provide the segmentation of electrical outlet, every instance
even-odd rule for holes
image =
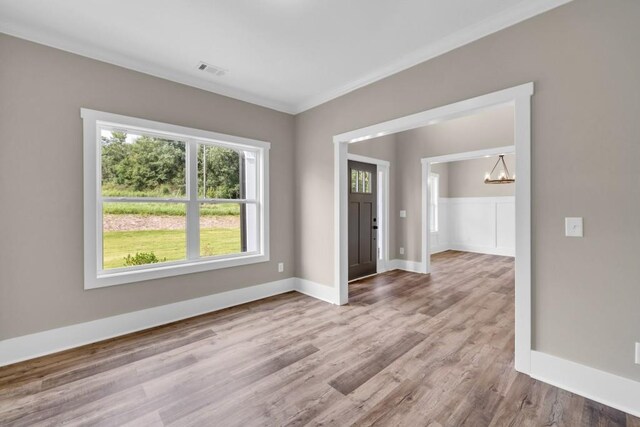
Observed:
[[[640,342],[636,342],[635,347],[635,362],[636,364],[640,364]]]
[[[399,248],[399,253],[402,255],[404,255],[405,251],[406,250],[402,247]]]
[[[400,210],[400,217],[402,218],[406,218],[407,215],[406,210]]]
[[[284,264],[283,262],[279,262],[278,265],[278,272],[282,273],[284,270]]]

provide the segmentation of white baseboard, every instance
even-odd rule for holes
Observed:
[[[448,250],[452,250],[485,254],[505,256],[515,257],[515,248],[506,248],[486,246],[469,245],[461,244],[448,244]]]
[[[450,250],[449,246],[439,246],[435,247],[431,247],[431,253],[432,255]]]
[[[0,366],[6,365],[69,349],[161,325],[206,313],[296,290],[298,278],[290,278],[281,280],[160,306],[87,322],[63,327],[0,341]],[[311,293],[304,292],[308,295],[324,299]]]
[[[531,351],[531,377],[560,388],[625,412],[640,418],[640,382],[635,381],[544,353]]]
[[[332,304],[337,304],[336,301],[337,292],[335,288],[317,283],[306,279],[296,278],[295,286],[295,290],[301,293],[323,301],[328,302]]]
[[[105,318],[44,331],[0,341],[0,366],[3,366],[119,336],[230,307],[292,291],[296,291],[320,300],[335,304],[336,292],[334,288],[304,279],[290,278],[281,280],[160,306]]]
[[[389,260],[388,270],[398,269],[411,272],[419,273],[423,273],[422,263],[408,260],[397,259]]]
[[[183,319],[295,290],[306,295],[334,304],[336,291],[331,287],[296,277],[281,280],[147,309],[45,331],[0,341],[0,366],[6,365],[84,345]],[[539,380],[631,414],[640,418],[640,382],[635,381],[566,360],[541,352],[531,351],[531,376]],[[408,271],[420,272],[420,262],[395,259],[389,262],[389,269],[397,268]]]

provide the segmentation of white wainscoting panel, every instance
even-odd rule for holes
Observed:
[[[515,251],[515,231],[516,227],[515,222],[515,199],[496,202],[496,248],[501,251],[508,252]]]
[[[463,198],[439,198],[439,229],[437,233],[430,233],[432,253],[436,253],[449,249],[507,256],[515,256],[515,197],[465,197]]]

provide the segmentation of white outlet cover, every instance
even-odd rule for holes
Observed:
[[[640,365],[640,342],[637,342],[635,345],[635,363]]]
[[[283,272],[284,270],[284,264],[285,263],[281,262],[279,263],[278,264],[278,272]]]
[[[401,247],[399,248],[399,252],[402,256],[404,253],[405,252],[403,247]]]
[[[406,215],[406,210],[400,210],[400,217],[402,218],[406,218],[407,214]]]
[[[583,217],[565,217],[565,236],[570,237],[583,237]]]

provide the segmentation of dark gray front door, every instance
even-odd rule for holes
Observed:
[[[349,241],[348,252],[349,264],[349,280],[376,273],[377,267],[377,171],[376,165],[352,161],[348,161],[349,177],[348,229]]]

